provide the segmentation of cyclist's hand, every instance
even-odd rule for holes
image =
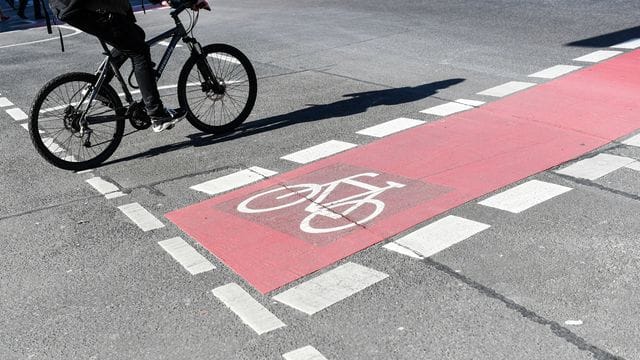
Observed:
[[[207,0],[197,0],[192,7],[192,10],[198,11],[196,10],[204,9],[210,11],[211,11],[211,9],[209,5]]]

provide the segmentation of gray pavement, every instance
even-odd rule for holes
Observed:
[[[264,296],[163,217],[164,213],[210,198],[188,187],[256,165],[283,173],[298,167],[280,157],[315,144],[335,139],[363,145],[373,141],[355,131],[403,116],[434,122],[438,117],[417,113],[425,108],[472,95],[510,80],[531,81],[527,75],[596,50],[609,38],[619,42],[640,36],[637,31],[637,3],[630,1],[385,1],[325,1],[245,0],[214,4],[214,13],[202,13],[195,34],[202,43],[224,42],[236,46],[249,56],[259,76],[259,94],[255,110],[239,132],[223,137],[202,134],[185,122],[160,135],[145,131],[128,134],[113,157],[91,174],[77,174],[53,168],[38,157],[22,124],[1,111],[0,154],[0,359],[280,359],[286,353],[311,344],[328,359],[640,359],[639,295],[640,172],[626,167],[594,181],[580,180],[548,171],[531,177],[574,189],[517,215],[469,202],[440,216],[455,215],[490,224],[492,228],[426,259],[418,260],[375,246],[339,262],[354,262],[388,274],[388,278],[310,317],[272,299],[276,292]],[[98,42],[83,33],[65,38],[67,52],[60,54],[58,40],[26,44],[49,37],[41,28],[0,34],[0,94],[27,113],[36,92],[48,79],[67,71],[93,71],[101,59]],[[212,289],[234,282],[288,325],[258,336],[211,293]],[[192,276],[159,246],[158,241],[180,236],[216,266],[216,270]],[[165,228],[143,233],[116,208],[136,201],[165,223]],[[84,181],[97,175],[119,186],[128,196],[107,201]],[[169,27],[166,9],[137,15],[149,36]],[[169,64],[160,85],[173,85],[188,53],[180,47]],[[640,148],[615,142],[598,151],[640,160]],[[344,95],[377,90],[378,95],[349,101]],[[174,90],[162,91],[168,104],[176,104]],[[433,86],[434,82],[463,80],[445,88]],[[304,283],[311,275],[284,288]]]

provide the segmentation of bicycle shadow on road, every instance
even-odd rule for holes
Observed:
[[[565,46],[580,47],[601,48],[613,46],[634,39],[640,38],[640,25],[635,27],[629,28],[593,37],[575,41],[563,45]]]
[[[344,99],[328,104],[312,105],[308,107],[288,113],[252,121],[241,125],[232,133],[221,135],[197,134],[189,135],[190,140],[150,149],[142,153],[103,163],[107,165],[139,158],[150,157],[192,146],[206,146],[266,132],[301,123],[344,117],[366,112],[370,108],[383,105],[397,105],[417,101],[435,95],[438,91],[459,84],[466,79],[454,78],[411,87],[404,87],[362,92],[343,95]]]

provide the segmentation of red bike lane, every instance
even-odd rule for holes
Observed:
[[[640,51],[635,51],[477,108],[408,130],[313,163],[249,186],[167,214],[167,218],[196,240],[259,291],[267,293],[465,203],[530,176],[576,158],[640,128]],[[315,207],[306,198],[313,190],[324,208]],[[346,217],[334,219],[330,214],[346,212]],[[336,185],[332,192],[323,192],[332,185]]]

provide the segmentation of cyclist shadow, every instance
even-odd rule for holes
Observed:
[[[417,101],[437,94],[439,90],[445,89],[465,81],[464,79],[456,78],[434,82],[413,87],[406,87],[369,91],[343,95],[344,99],[328,104],[312,105],[306,108],[288,113],[252,121],[241,125],[232,133],[220,135],[194,134],[188,136],[190,140],[150,149],[142,153],[103,163],[106,165],[143,157],[150,157],[192,146],[206,146],[231,140],[275,130],[296,124],[354,115],[365,112],[370,108],[383,105],[397,105]]]

